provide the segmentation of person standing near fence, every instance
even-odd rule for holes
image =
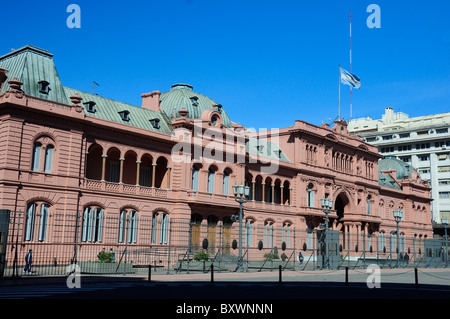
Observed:
[[[29,249],[29,250],[25,257],[25,262],[26,264],[24,269],[23,272],[26,273],[30,274],[31,273],[32,255],[32,249]]]
[[[298,256],[298,258],[300,266],[303,264],[304,257],[303,256],[301,252],[300,252]]]

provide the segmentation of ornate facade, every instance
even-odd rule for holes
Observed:
[[[32,46],[27,46],[0,57],[0,182],[1,208],[26,213],[21,235],[26,241],[50,243],[63,235],[63,230],[50,229],[52,212],[74,213],[84,217],[82,227],[91,221],[95,231],[83,233],[81,241],[102,241],[108,234],[99,230],[99,226],[109,215],[121,219],[122,214],[130,214],[132,223],[139,223],[145,215],[167,225],[167,219],[185,219],[195,224],[224,225],[223,242],[235,239],[226,234],[226,225],[233,224],[232,215],[238,214],[239,206],[234,197],[232,185],[245,184],[251,189],[244,213],[245,224],[263,230],[278,227],[306,233],[320,228],[325,219],[320,200],[325,197],[333,200],[329,228],[340,232],[343,238],[356,234],[373,235],[390,234],[397,228],[392,211],[400,209],[405,211],[400,236],[431,239],[430,188],[415,171],[399,161],[382,158],[377,148],[348,133],[345,121],[336,121],[332,128],[326,125],[318,126],[298,120],[291,126],[277,130],[253,132],[231,120],[223,106],[202,94],[196,93],[190,85],[176,84],[167,92],[154,91],[142,95],[142,106],[135,106],[71,88],[62,85],[49,52]],[[253,232],[246,244],[256,247],[265,235],[262,230]],[[133,232],[129,243],[138,243],[145,234]],[[201,239],[193,229],[191,240],[198,243]],[[208,235],[210,242],[216,241],[212,230]],[[120,234],[113,234],[119,242],[124,240]]]

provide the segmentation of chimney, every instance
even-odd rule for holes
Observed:
[[[161,92],[159,91],[154,91],[149,93],[145,93],[141,95],[142,99],[142,108],[153,110],[159,112],[160,110],[159,103],[160,105],[160,98]]]

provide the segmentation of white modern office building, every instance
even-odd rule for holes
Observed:
[[[381,119],[373,119],[369,117],[349,120],[348,129],[352,134],[357,134],[365,141],[374,145],[378,146],[379,152],[386,157],[394,157],[409,163],[419,172],[422,179],[428,180],[432,188],[431,195],[433,199],[432,206],[432,216],[434,224],[440,224],[442,218],[450,218],[450,113],[444,113],[410,118],[407,114],[400,112],[394,112],[393,108],[387,107]]]

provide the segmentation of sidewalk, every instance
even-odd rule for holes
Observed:
[[[169,274],[161,272],[153,272],[150,274],[104,275],[96,275],[80,274],[82,282],[146,282],[161,283],[190,282],[212,282],[216,283],[237,282],[275,284],[280,283],[280,274],[278,269],[273,271],[233,273],[235,272],[215,272],[212,277],[211,273],[195,273]],[[365,269],[348,269],[348,276],[345,269],[335,270],[324,270],[302,271],[285,270],[281,272],[281,282],[293,284],[317,283],[328,283],[345,284],[347,279],[349,284],[356,283],[365,284],[369,278],[379,274],[379,279],[382,284],[392,283],[401,284],[409,284],[414,285],[416,282],[416,275],[414,267],[404,269],[380,269],[380,273],[374,273]],[[0,286],[33,285],[52,283],[66,283],[68,276],[54,276],[24,275],[19,277],[5,277],[0,279]],[[447,286],[450,288],[450,269],[440,268],[419,268],[417,271],[417,279],[419,284]]]

